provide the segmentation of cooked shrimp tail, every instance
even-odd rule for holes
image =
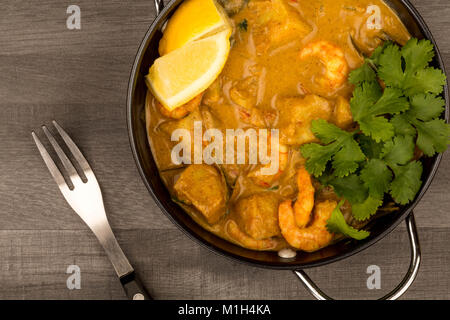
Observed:
[[[230,237],[236,241],[244,247],[254,250],[263,251],[268,250],[272,250],[276,247],[278,243],[275,239],[269,238],[267,239],[257,240],[249,236],[242,231],[241,230],[236,222],[231,219],[227,224],[227,231]]]
[[[282,234],[286,240],[292,247],[308,252],[313,252],[321,249],[329,245],[333,238],[333,234],[329,233],[326,227],[327,220],[330,218],[333,211],[337,205],[337,203],[333,201],[327,201],[316,204],[313,221],[310,226],[303,228],[299,228],[296,223],[294,215],[294,211],[292,205],[292,201],[288,200],[280,204],[279,209],[279,223]]]
[[[318,250],[326,246],[331,242],[333,235],[329,233],[326,227],[326,223],[337,204],[333,201],[320,202],[315,205],[314,214],[311,223],[311,216],[314,206],[314,196],[315,190],[312,184],[311,177],[305,168],[303,167],[298,170],[297,177],[297,183],[299,191],[296,202],[293,207],[291,199],[280,204],[278,214],[280,230],[286,241],[293,247],[305,251],[310,252]]]
[[[310,175],[304,167],[298,170],[297,179],[297,184],[299,190],[297,200],[294,205],[295,219],[296,223],[299,228],[303,228],[307,225],[310,220],[312,211],[314,206],[314,198],[315,190],[312,184]]]

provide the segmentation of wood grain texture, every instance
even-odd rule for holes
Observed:
[[[126,129],[125,110],[126,93],[131,66],[140,41],[154,17],[153,3],[149,0],[136,0],[129,2],[118,0],[75,1],[82,11],[82,30],[68,31],[65,24],[67,4],[56,0],[43,0],[35,4],[25,1],[3,0],[0,19],[0,299],[125,299],[124,294],[102,249],[88,229],[66,204],[39,156],[29,133],[56,118],[68,131],[89,160],[102,186],[109,219],[124,250],[154,296],[159,299],[311,299],[291,272],[267,270],[246,266],[213,254],[189,239],[163,215],[149,195],[139,177],[130,151]],[[376,298],[390,290],[402,277],[409,263],[409,247],[403,224],[385,239],[363,253],[339,263],[309,271],[310,275],[332,296],[347,298]],[[450,253],[448,247],[450,239],[450,194],[450,158],[445,155],[438,174],[428,193],[415,211],[422,245],[423,261],[419,277],[404,298],[421,299],[450,298]],[[446,66],[450,68],[450,31],[449,27],[450,4],[448,0],[412,0],[428,23],[440,47]],[[368,290],[366,286],[366,267],[372,264],[380,265],[382,272],[382,290]],[[71,264],[80,265],[82,279],[81,290],[67,290],[65,269]]]

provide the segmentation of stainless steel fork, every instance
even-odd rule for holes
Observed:
[[[56,121],[52,121],[54,126],[73,156],[74,164],[70,160],[46,126],[41,126],[44,132],[66,171],[68,179],[72,186],[68,185],[62,173],[57,166],[34,131],[32,135],[42,157],[50,172],[68,203],[73,209],[89,227],[96,236],[106,252],[118,276],[128,298],[134,300],[147,300],[152,299],[135,273],[133,268],[124,254],[117,241],[108,222],[105,211],[101,190],[96,178],[90,166],[74,142],[64,130]],[[76,161],[87,181],[83,181],[74,165]]]

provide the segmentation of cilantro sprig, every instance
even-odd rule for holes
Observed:
[[[358,230],[348,225],[340,209],[344,201],[341,201],[334,210],[330,218],[327,222],[326,226],[329,232],[333,233],[337,233],[345,235],[345,236],[353,238],[357,240],[362,240],[368,237],[371,234],[367,231],[363,230]]]
[[[386,193],[390,195],[398,204],[405,205],[414,199],[422,184],[421,178],[423,169],[422,164],[418,159],[419,150],[429,157],[446,150],[449,143],[450,126],[440,117],[445,109],[445,100],[440,96],[446,82],[446,76],[442,71],[429,66],[435,54],[432,43],[427,40],[412,39],[402,49],[396,44],[388,42],[376,49],[370,58],[365,59],[365,64],[350,73],[349,80],[355,87],[350,104],[354,121],[358,124],[358,129],[352,132],[347,132],[323,120],[312,121],[312,131],[321,142],[308,144],[301,147],[302,155],[307,159],[305,168],[324,185],[332,186],[338,196],[351,202],[354,219],[361,221],[365,221],[375,214],[383,204]],[[357,239],[361,238],[356,229],[347,226],[338,206],[328,223],[329,230]]]
[[[383,93],[381,86],[376,80],[371,81],[365,81],[355,88],[354,95],[350,102],[352,114],[354,119],[359,125],[362,132],[371,137],[377,142],[386,141],[393,137],[394,133],[394,127],[384,115],[389,113],[396,114],[408,110],[409,106],[407,99],[403,95],[402,89],[387,87]]]
[[[304,145],[301,149],[303,156],[310,159],[306,165],[307,170],[315,176],[321,176],[325,170],[328,162],[332,161],[336,176],[343,177],[348,175],[356,171],[358,167],[358,162],[363,161],[365,157],[358,144],[354,139],[354,133],[350,133],[342,130],[334,125],[324,120],[317,120],[312,122],[311,131],[326,145],[312,144]]]
[[[389,43],[379,57],[377,69],[378,69],[378,75],[385,83],[389,87],[396,87],[402,89],[406,96],[411,97],[418,94],[428,93],[437,95],[441,93],[446,82],[445,74],[441,70],[428,66],[435,54],[433,46],[431,42],[427,40],[420,40],[413,38],[401,49],[397,44]]]

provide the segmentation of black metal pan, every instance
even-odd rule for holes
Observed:
[[[127,105],[127,116],[129,136],[132,150],[138,169],[144,183],[160,208],[175,224],[189,236],[216,253],[243,263],[265,268],[293,270],[309,291],[318,299],[331,299],[318,288],[305,273],[304,269],[321,266],[341,260],[356,254],[378,242],[396,228],[402,221],[406,221],[407,229],[411,245],[411,264],[405,277],[398,287],[381,299],[395,299],[401,296],[409,287],[416,277],[420,263],[420,248],[413,213],[414,209],[429,187],[437,171],[442,155],[438,155],[423,160],[424,169],[422,179],[423,185],[415,200],[395,213],[377,219],[370,226],[371,236],[365,240],[357,242],[352,240],[343,241],[314,253],[300,253],[293,259],[288,260],[280,258],[277,253],[267,252],[256,252],[242,248],[213,235],[202,228],[197,224],[175,203],[171,200],[171,196],[161,180],[147,140],[145,123],[142,116],[145,108],[146,87],[144,77],[148,72],[149,67],[158,56],[158,45],[162,34],[160,30],[163,25],[183,0],[172,0],[165,7],[162,0],[155,0],[157,16],[145,36],[140,46],[133,66],[129,83]],[[437,54],[433,62],[434,67],[444,70],[444,65],[437,45],[428,27],[418,12],[408,0],[387,0],[386,3],[393,8],[413,36],[420,39],[425,38],[430,40],[435,46]],[[445,120],[449,118],[449,99],[448,86],[446,84],[444,94],[446,105]]]

